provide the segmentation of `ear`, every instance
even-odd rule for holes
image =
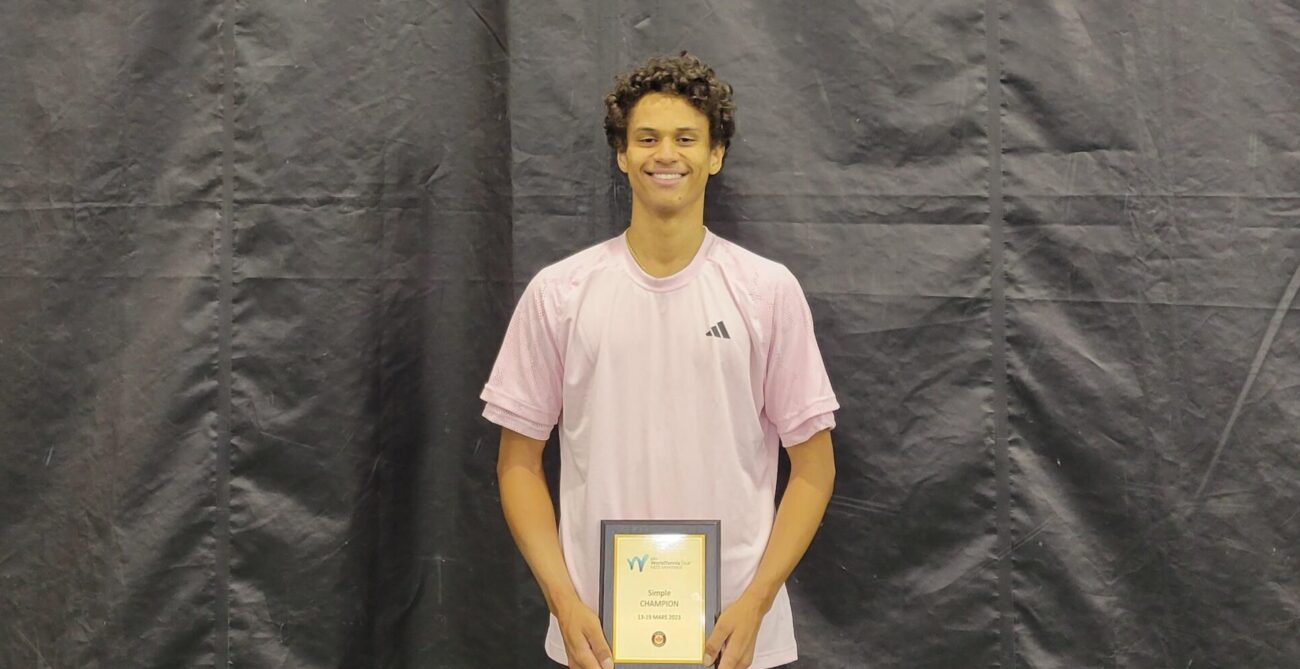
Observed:
[[[616,150],[616,159],[619,169],[626,174],[628,173],[628,166],[627,161],[626,148]]]
[[[716,175],[721,169],[723,165],[723,161],[726,150],[725,146],[720,143],[710,148],[710,164],[709,171],[710,175]]]

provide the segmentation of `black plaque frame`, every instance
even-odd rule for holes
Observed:
[[[705,535],[705,640],[711,635],[721,607],[720,578],[720,520],[602,520],[601,525],[600,614],[602,628],[608,644],[612,647],[612,620],[613,615],[612,594],[612,565],[614,536],[626,534],[643,535],[668,534]],[[635,667],[639,669],[682,669],[703,668],[702,664],[623,662],[615,664],[615,669]]]

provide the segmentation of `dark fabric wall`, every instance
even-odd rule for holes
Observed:
[[[692,49],[736,87],[739,131],[722,174],[710,184],[706,222],[719,234],[791,267],[807,292],[828,369],[840,398],[837,490],[820,533],[791,581],[803,667],[1300,667],[1300,121],[1300,6],[1267,0],[825,2],[626,2],[145,0],[93,3],[8,0],[0,15],[0,667],[539,668],[546,608],[502,521],[494,475],[497,429],[479,417],[479,393],[522,285],[540,268],[624,228],[629,202],[601,132],[601,96],[617,73],[655,53]]]

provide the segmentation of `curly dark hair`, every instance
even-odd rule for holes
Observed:
[[[728,148],[735,129],[735,105],[732,98],[732,87],[717,78],[712,68],[687,51],[682,51],[678,56],[653,56],[642,66],[617,78],[615,88],[605,96],[606,114],[604,125],[608,143],[617,151],[626,150],[628,116],[636,103],[645,95],[652,92],[676,94],[685,98],[709,119],[710,144]]]

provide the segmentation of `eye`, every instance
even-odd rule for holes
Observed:
[[[695,142],[695,138],[689,137],[683,137],[679,138],[679,142],[685,144],[690,144]]]
[[[642,137],[637,141],[641,144],[647,144],[652,143],[655,141],[653,137]]]

